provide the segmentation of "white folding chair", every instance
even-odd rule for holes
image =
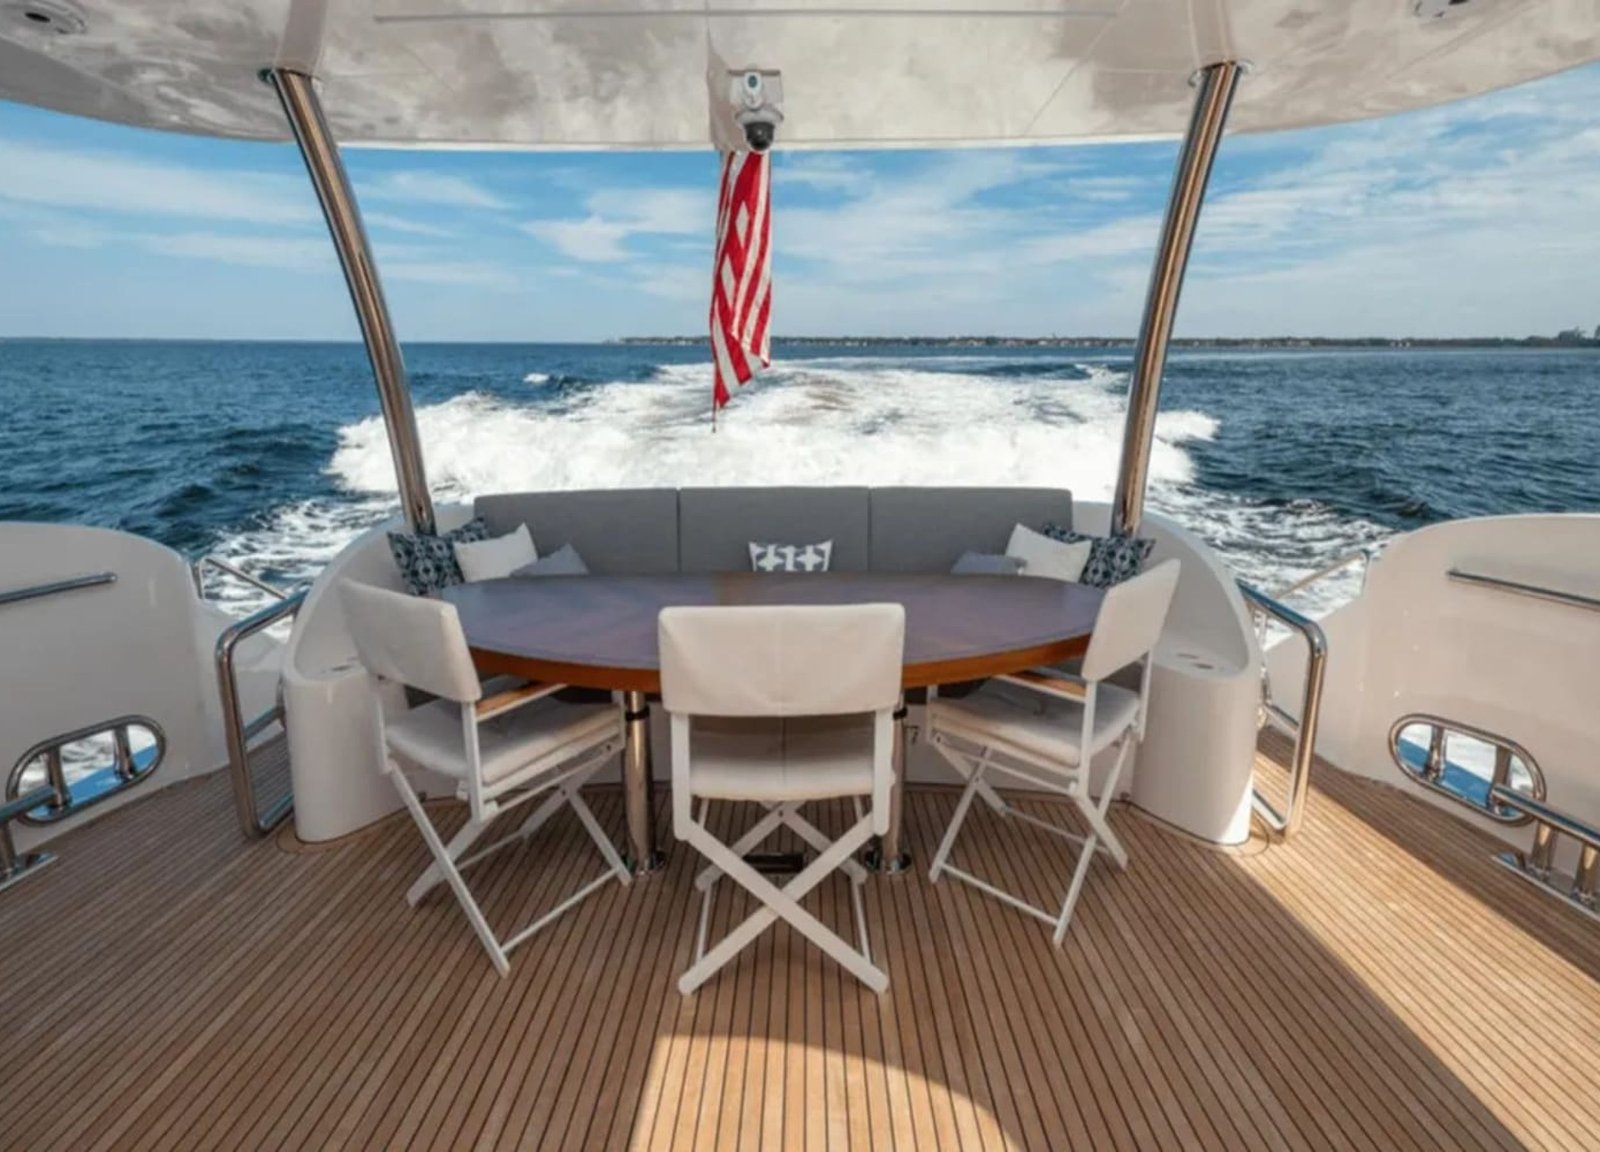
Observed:
[[[840,606],[688,607],[663,609],[659,622],[663,706],[671,715],[674,832],[710,862],[696,881],[703,894],[694,961],[678,982],[686,996],[700,986],[780,918],[876,992],[887,990],[889,977],[872,961],[860,888],[868,874],[854,858],[872,836],[887,831],[893,770],[893,714],[899,695],[905,627],[904,610],[898,603]],[[803,907],[800,901],[836,868],[848,873],[859,947],[849,944]],[[743,858],[782,826],[789,828],[818,854],[780,888]],[[764,905],[708,951],[706,939],[716,882],[724,874],[750,892]],[[707,810],[712,800],[756,801],[768,810],[756,825],[730,846],[707,828]],[[807,801],[851,797],[857,821],[832,842],[799,812]]]
[[[448,884],[501,976],[509,972],[507,953],[612,880],[627,885],[631,875],[578,790],[625,745],[621,710],[612,704],[568,705],[551,698],[563,686],[499,680],[480,686],[454,605],[345,581],[341,586],[343,609],[361,661],[373,678],[411,686],[439,698],[389,718],[380,704],[376,718],[390,776],[435,860],[406,893],[412,907],[439,882]],[[502,940],[495,936],[460,872],[503,847],[529,837],[563,806],[571,806],[606,863],[605,872],[524,928]],[[457,797],[469,804],[469,819],[447,844],[441,840],[404,768],[407,763],[454,779]],[[547,797],[514,833],[468,854],[495,817],[541,795]]]
[[[1106,592],[1079,674],[1049,669],[998,677],[970,695],[956,699],[930,698],[926,717],[932,744],[967,781],[929,871],[932,882],[947,873],[1053,926],[1056,945],[1063,941],[1093,858],[1102,850],[1121,868],[1127,867],[1127,853],[1106,818],[1131,749],[1142,738],[1150,689],[1152,651],[1162,629],[1179,575],[1179,561],[1170,559]],[[1000,816],[1032,824],[1081,847],[1066,897],[1059,909],[1039,908],[950,863],[951,850],[977,796]],[[1083,837],[1019,810],[994,788],[991,775],[1009,777],[1027,786],[1070,798],[1089,828]],[[1090,768],[1095,755],[1113,747],[1116,754],[1097,803],[1089,794]],[[1139,661],[1143,664],[1138,693],[1105,680],[1112,674]]]

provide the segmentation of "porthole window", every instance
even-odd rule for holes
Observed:
[[[123,717],[54,737],[29,749],[12,769],[6,786],[8,799],[38,788],[51,788],[65,793],[65,803],[51,803],[31,810],[21,818],[26,823],[45,824],[61,820],[145,780],[161,764],[166,748],[165,734],[153,720],[136,716]]]

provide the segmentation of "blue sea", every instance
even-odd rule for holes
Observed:
[[[445,502],[495,490],[711,484],[1046,484],[1067,486],[1084,499],[1108,499],[1114,481],[1130,360],[1129,350],[788,346],[778,342],[774,369],[738,397],[713,434],[709,416],[710,372],[703,348],[648,345],[408,345],[406,355],[434,498]],[[1600,352],[1589,350],[1180,351],[1169,360],[1149,503],[1214,543],[1243,576],[1271,588],[1351,551],[1439,520],[1496,513],[1595,510],[1600,504]],[[190,556],[214,551],[284,584],[306,580],[355,534],[395,511],[392,471],[370,372],[359,345],[325,344],[0,340],[0,519],[66,521],[115,527],[150,536]]]

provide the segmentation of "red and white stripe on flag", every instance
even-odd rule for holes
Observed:
[[[759,369],[770,365],[771,256],[770,229],[770,155],[738,151],[724,154],[721,176],[710,313],[710,335],[713,354],[714,380],[713,412],[727,404],[733,388],[747,383]]]

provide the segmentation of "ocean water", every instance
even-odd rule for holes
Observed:
[[[440,502],[498,490],[709,484],[1063,484],[1084,499],[1108,499],[1114,482],[1130,361],[1128,350],[790,346],[778,342],[774,368],[735,400],[713,435],[709,417],[710,373],[703,349],[652,345],[415,345],[405,348],[431,485]],[[1594,510],[1600,503],[1600,354],[1590,350],[1178,351],[1169,359],[1148,504],[1214,543],[1241,575],[1271,590],[1350,552],[1444,518],[1514,512]],[[355,534],[395,511],[391,465],[371,376],[359,345],[249,343],[0,341],[0,518],[107,525],[150,536],[190,556],[214,551],[284,585],[308,579]],[[1301,604],[1322,611],[1354,589],[1351,577],[1317,587]],[[246,590],[218,585],[241,611],[259,601]]]

